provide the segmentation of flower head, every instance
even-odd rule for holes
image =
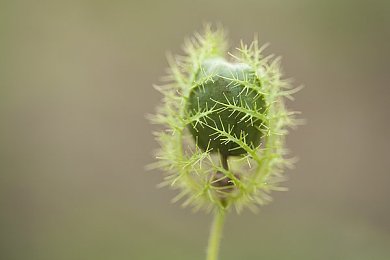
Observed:
[[[256,38],[250,45],[243,44],[232,54],[227,52],[227,40],[223,29],[212,30],[210,26],[206,26],[203,34],[197,34],[186,41],[184,47],[185,55],[169,56],[169,72],[165,80],[167,84],[156,87],[163,95],[162,103],[153,117],[152,121],[163,126],[162,130],[155,133],[160,145],[154,167],[162,168],[166,174],[163,184],[181,190],[175,200],[184,199],[184,205],[192,204],[196,209],[203,208],[210,210],[218,208],[228,208],[235,207],[239,212],[244,206],[252,209],[270,200],[269,191],[282,189],[277,184],[285,179],[282,174],[286,166],[290,165],[291,161],[286,159],[285,138],[288,128],[296,124],[294,113],[287,110],[284,103],[285,98],[290,98],[295,91],[282,77],[279,59],[269,56],[265,57],[262,52],[265,47],[260,47]]]

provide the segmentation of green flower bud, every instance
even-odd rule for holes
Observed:
[[[235,156],[247,153],[239,144],[231,141],[225,141],[223,137],[218,135],[217,131],[212,128],[214,127],[222,131],[227,131],[237,138],[243,137],[244,142],[253,149],[259,146],[261,138],[263,134],[261,128],[263,123],[260,119],[251,120],[242,112],[232,106],[262,113],[265,111],[265,101],[263,96],[255,90],[250,90],[245,88],[245,84],[260,84],[250,66],[242,63],[230,63],[222,58],[212,58],[203,63],[198,74],[198,79],[206,77],[210,79],[197,85],[191,90],[187,106],[187,110],[190,115],[212,108],[214,111],[203,118],[200,118],[205,124],[190,124],[189,129],[196,141],[198,146],[204,150],[209,150],[212,152],[218,152],[224,156]],[[231,103],[232,107],[228,107]]]
[[[227,42],[223,30],[214,31],[207,27],[205,31],[186,41],[184,48],[185,54],[178,56],[169,56],[169,73],[166,78],[167,84],[156,87],[163,95],[162,103],[151,120],[164,128],[154,133],[160,145],[157,155],[158,160],[153,167],[163,169],[166,174],[164,184],[179,190],[176,200],[185,199],[184,204],[210,210],[235,208],[238,212],[245,207],[253,209],[257,205],[266,203],[270,200],[269,192],[278,189],[278,184],[284,180],[282,173],[286,166],[290,165],[290,161],[286,159],[285,138],[288,132],[288,127],[295,124],[294,114],[286,109],[284,102],[285,97],[289,98],[295,90],[291,90],[289,84],[283,80],[278,58],[264,57],[256,39],[249,45],[241,44],[228,60]]]

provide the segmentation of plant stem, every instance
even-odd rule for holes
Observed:
[[[225,170],[229,170],[228,164],[227,159],[228,161],[228,156],[226,155],[221,154],[220,156],[221,158],[221,163],[223,167]]]
[[[213,223],[210,232],[207,251],[207,260],[217,260],[219,251],[220,243],[222,236],[222,232],[225,218],[226,210],[224,209],[218,209],[215,213]]]

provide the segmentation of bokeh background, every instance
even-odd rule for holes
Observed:
[[[229,215],[222,245],[221,259],[325,259],[381,260],[390,259],[390,174],[389,170],[390,96],[389,75],[390,1],[344,1],[336,0],[318,1],[300,0],[296,1],[222,0],[143,1],[98,0],[43,1],[1,0],[0,8],[0,260],[142,259],[203,260],[211,217],[201,212],[196,213],[169,202],[176,192],[155,187],[162,179],[161,171],[145,171],[145,165],[153,161],[152,151],[158,146],[151,135],[153,128],[144,116],[153,112],[161,97],[152,87],[165,72],[167,51],[179,52],[184,38],[202,27],[202,22],[219,22],[229,29],[233,47],[242,39],[249,42],[257,32],[262,43],[272,43],[266,52],[281,55],[286,76],[294,78],[294,85],[306,85],[289,108],[302,111],[307,124],[292,132],[288,139],[288,146],[299,159],[295,169],[287,171],[289,192],[273,193],[274,202],[256,214],[249,212]]]

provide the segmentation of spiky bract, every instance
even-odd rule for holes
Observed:
[[[285,167],[290,165],[290,161],[286,159],[285,138],[288,127],[295,124],[293,113],[286,110],[283,98],[290,98],[294,91],[286,81],[281,79],[281,71],[278,60],[270,56],[264,57],[262,53],[264,47],[259,48],[257,38],[249,45],[241,44],[234,54],[229,54],[232,61],[251,72],[250,77],[243,77],[210,72],[204,64],[214,59],[227,59],[227,42],[223,29],[213,30],[207,25],[203,34],[197,34],[186,41],[184,46],[185,56],[169,56],[169,70],[165,85],[156,87],[163,95],[163,101],[156,114],[152,117],[152,121],[163,126],[163,129],[155,133],[160,146],[154,167],[163,168],[167,174],[163,183],[181,191],[174,200],[184,199],[184,205],[192,204],[196,209],[203,208],[210,210],[218,208],[228,208],[235,207],[239,212],[244,206],[252,209],[270,200],[269,191],[282,189],[277,184],[284,180],[282,173]],[[206,87],[221,78],[230,84],[241,87],[236,100],[243,94],[245,102],[239,102],[228,98],[215,100],[207,105],[193,106],[191,95],[201,87]],[[216,122],[215,115],[227,113],[238,120],[233,122],[237,128],[241,121],[246,126],[251,127],[260,133],[258,143],[248,142],[248,134],[253,134],[241,129],[239,133],[225,124]],[[240,153],[227,155],[240,155],[229,158],[229,170],[222,166],[216,149],[224,149],[223,145],[210,145],[212,140],[226,144],[233,150],[240,150]],[[206,148],[205,141],[199,142],[199,138],[194,129],[207,129],[210,144]],[[226,178],[232,185],[225,186],[214,185]],[[260,97],[261,101],[259,104],[247,102],[249,98],[255,99]]]

